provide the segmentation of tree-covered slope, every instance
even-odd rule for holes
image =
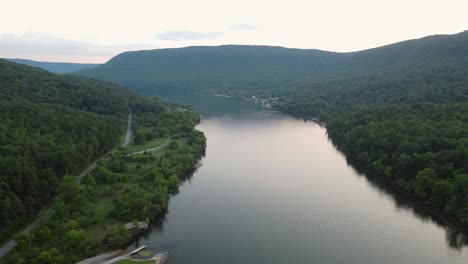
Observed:
[[[340,66],[340,62],[347,59],[335,53],[312,50],[286,49],[278,47],[258,46],[241,46],[230,45],[214,47],[191,47],[176,49],[165,49],[129,52],[123,53],[113,58],[107,63],[91,69],[81,71],[76,74],[94,78],[115,81],[149,94],[184,93],[188,91],[210,91],[216,93],[224,90],[235,91],[240,89],[245,90],[252,90],[278,88],[284,83],[304,77],[312,71],[322,74],[329,72]]]
[[[13,62],[30,66],[39,68],[55,73],[61,74],[73,72],[93,67],[99,65],[97,64],[76,63],[54,62],[47,62],[30,60],[22,59],[6,59]]]
[[[0,240],[4,239],[19,227],[27,222],[56,194],[60,179],[65,175],[75,175],[85,166],[117,145],[121,140],[126,124],[129,106],[137,113],[154,113],[161,117],[171,118],[168,112],[168,104],[162,102],[141,97],[126,89],[107,82],[89,80],[79,77],[57,75],[38,69],[6,61],[0,59],[0,215]]]
[[[329,135],[337,145],[355,164],[368,170],[370,174],[383,180],[400,192],[417,199],[442,215],[448,216],[461,226],[468,229],[468,33],[452,36],[437,36],[393,45],[371,51],[388,60],[389,66],[359,77],[355,76],[325,80],[321,82],[302,82],[300,87],[289,94],[277,107],[283,111],[302,118],[315,118],[325,121]]]
[[[456,35],[427,37],[422,39],[403,42],[375,49],[350,54],[356,65],[342,74],[337,73],[334,77],[318,80],[298,80],[291,85],[291,89],[286,93],[281,108],[286,111],[296,115],[326,119],[328,115],[357,108],[387,104],[416,103],[430,102],[437,103],[464,102],[468,100],[468,31]],[[365,70],[369,65],[375,65]]]
[[[236,46],[194,47],[126,52],[118,55],[105,64],[77,72],[77,74],[99,79],[114,81],[149,94],[184,93],[188,91],[223,93],[234,95],[242,95],[265,94],[286,95],[299,90],[310,90],[320,86],[327,90],[330,85],[343,87],[351,81],[367,78],[371,83],[376,77],[380,81],[391,80],[395,74],[406,74],[410,79],[414,77],[423,78],[427,75],[444,71],[451,76],[461,76],[466,70],[467,61],[466,57],[468,36],[468,31],[454,35],[441,35],[406,41],[373,49],[349,53],[337,53],[315,50],[306,50],[264,46]]]

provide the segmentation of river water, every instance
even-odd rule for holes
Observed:
[[[391,193],[369,181],[367,177],[357,172],[327,138],[326,129],[313,122],[305,122],[244,102],[223,98],[200,98],[181,101],[191,102],[204,114],[198,129],[204,132],[208,140],[206,156],[193,176],[181,186],[180,193],[171,198],[168,214],[163,222],[137,242],[153,249],[170,251],[173,263],[179,264],[290,263],[330,263],[429,264],[468,263],[468,249],[460,243],[457,232],[440,226],[422,210],[394,197]]]

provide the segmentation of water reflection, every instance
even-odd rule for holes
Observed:
[[[170,250],[174,257],[174,263],[233,263],[389,263],[466,263],[468,257],[465,246],[467,242],[463,235],[414,202],[401,196],[366,174],[334,148],[327,138],[325,129],[309,122],[299,122],[288,117],[250,105],[245,106],[243,101],[237,109],[235,100],[216,104],[215,108],[225,105],[229,110],[216,114],[209,102],[200,100],[198,107],[205,117],[199,128],[206,133],[208,140],[207,152],[200,169],[181,186],[179,194],[171,198],[167,217],[154,224],[151,231],[139,241],[150,248]]]
[[[439,227],[444,229],[446,233],[446,240],[449,247],[459,251],[468,245],[468,237],[466,231],[458,227],[453,223],[440,215],[423,204],[402,194],[377,177],[372,175],[372,173],[368,171],[350,158],[343,154],[348,165],[356,171],[357,175],[364,177],[372,186],[391,198],[394,202],[395,207],[402,210],[406,210],[412,213],[413,216],[425,221],[430,221]],[[329,136],[327,137],[335,149],[340,150]]]

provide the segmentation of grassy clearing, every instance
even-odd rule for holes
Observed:
[[[132,140],[130,145],[129,145],[126,147],[127,151],[131,153],[132,152],[142,151],[143,150],[160,146],[164,144],[167,140],[167,138],[158,138],[148,141],[147,140],[144,144],[138,145],[134,144],[134,141]]]
[[[94,221],[100,222],[104,222],[108,221],[110,213],[114,208],[115,207],[112,201],[111,197],[103,197],[103,199],[100,199],[94,206],[93,222]]]
[[[92,234],[89,239],[89,241],[98,244],[102,241],[109,232],[117,227],[121,223],[110,216],[110,214],[115,207],[111,197],[103,196],[105,195],[100,194],[97,200],[92,209],[93,215],[90,221],[94,224],[87,227],[86,230],[89,234]],[[99,191],[102,192],[102,190]]]

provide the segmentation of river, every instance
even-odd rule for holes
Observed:
[[[326,135],[326,129],[315,123],[301,121],[248,103],[225,98],[208,98],[199,97],[186,102],[192,102],[204,114],[198,129],[204,132],[208,140],[206,157],[202,159],[200,168],[180,187],[180,193],[171,198],[168,213],[164,221],[137,242],[150,248],[171,251],[172,263],[181,264],[287,263],[354,264],[374,263],[385,264],[429,264],[468,263],[468,249],[462,245],[456,232],[438,224],[421,209],[394,197],[391,193],[371,182],[347,163],[346,158],[335,148]]]

